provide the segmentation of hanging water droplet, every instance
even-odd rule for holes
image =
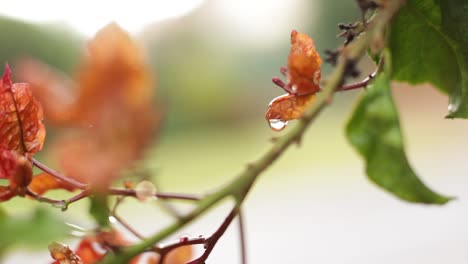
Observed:
[[[457,111],[460,106],[461,102],[460,100],[460,96],[452,98],[451,99],[449,102],[448,109],[449,113],[453,113],[453,112]]]
[[[138,183],[135,188],[136,196],[139,200],[144,202],[154,198],[156,193],[156,188],[152,182],[148,181],[143,181],[139,183]]]
[[[451,113],[455,111],[457,107],[455,104],[449,104],[448,107],[448,111]]]
[[[269,121],[269,125],[271,129],[275,131],[279,131],[283,130],[286,126],[288,122],[280,119],[270,119]]]

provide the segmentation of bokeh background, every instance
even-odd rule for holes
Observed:
[[[40,1],[4,0],[0,12],[0,62],[8,61],[14,67],[19,58],[34,57],[72,75],[79,61],[87,39],[109,22],[115,21],[131,33],[145,48],[157,79],[157,100],[164,114],[164,120],[158,140],[149,150],[141,169],[153,177],[162,191],[201,193],[209,192],[233,178],[248,162],[260,156],[271,144],[269,139],[279,134],[271,131],[264,119],[264,112],[269,101],[283,92],[271,82],[271,77],[279,74],[279,67],[286,63],[291,29],[296,29],[312,36],[320,53],[336,47],[342,40],[336,38],[338,22],[352,22],[360,17],[354,1],[324,0],[237,0],[116,1]],[[367,180],[362,161],[346,142],[343,129],[361,91],[338,93],[333,103],[306,133],[301,147],[293,147],[263,174],[246,200],[244,209],[249,263],[373,263],[466,263],[468,256],[468,182],[467,167],[468,125],[466,121],[443,119],[447,109],[447,97],[428,85],[415,87],[394,83],[393,90],[400,113],[409,158],[414,168],[428,185],[441,193],[458,197],[443,207],[409,204],[396,199]],[[123,205],[121,215],[145,234],[151,234],[173,220],[157,203],[129,202]],[[208,263],[240,263],[237,227],[234,223],[209,257]],[[224,203],[171,238],[176,240],[179,235],[208,235],[219,225],[229,209],[229,203]],[[18,248],[9,254],[3,263],[50,263],[49,252]],[[87,202],[83,201],[73,205],[62,215],[71,223],[90,229],[94,224],[86,214]],[[35,204],[25,199],[16,198],[1,206],[16,214],[28,213]],[[53,158],[48,155],[46,150],[37,158],[49,164],[54,164]],[[364,61],[361,66],[364,76],[372,71],[372,63]],[[325,64],[323,77],[331,68]],[[48,129],[48,137],[54,137],[54,131]]]

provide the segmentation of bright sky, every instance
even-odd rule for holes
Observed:
[[[73,28],[87,36],[91,36],[105,25],[112,21],[116,21],[121,26],[130,32],[135,33],[141,30],[148,24],[170,18],[181,16],[199,7],[205,0],[155,0],[151,1],[135,0],[131,1],[111,0],[95,0],[91,1],[87,0],[76,1],[56,0],[3,0],[0,10],[0,14],[32,22],[59,22],[67,24]]]

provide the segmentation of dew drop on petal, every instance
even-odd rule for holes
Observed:
[[[283,130],[286,126],[288,122],[280,119],[270,119],[269,121],[269,125],[271,129],[275,131],[279,131]]]
[[[136,196],[140,201],[144,202],[154,198],[157,191],[156,188],[152,182],[148,181],[143,181],[139,183],[138,183],[135,188]]]

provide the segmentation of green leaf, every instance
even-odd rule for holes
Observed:
[[[468,1],[464,0],[452,0],[448,1],[441,1],[442,27],[443,32],[452,40],[451,43],[456,55],[456,59],[460,72],[461,79],[458,87],[453,90],[451,96],[451,102],[450,112],[448,117],[457,117],[468,118]]]
[[[93,216],[100,228],[106,228],[110,226],[109,218],[108,197],[105,195],[98,193],[97,193],[93,196],[92,196],[90,200],[91,200],[89,212]]]
[[[53,241],[64,237],[69,233],[70,229],[65,223],[65,222],[54,214],[47,210],[42,208],[39,208],[30,215],[21,217],[8,215],[5,213],[0,214],[0,247],[2,249],[13,246],[20,246],[34,248],[46,248],[49,243]]]
[[[468,23],[468,1],[463,0],[438,1],[434,0],[408,0],[406,5],[402,8],[392,23],[389,45],[392,53],[393,71],[392,79],[416,84],[429,82],[450,95],[449,117],[459,117],[468,118],[468,35],[467,31]]]
[[[400,128],[398,117],[391,95],[388,75],[384,73],[380,73],[372,86],[360,101],[353,115],[349,121],[346,129],[348,139],[366,161],[366,173],[371,180],[381,187],[402,199],[411,202],[443,204],[450,200],[450,198],[442,196],[434,192],[424,185],[411,168],[404,151],[402,135]]]

